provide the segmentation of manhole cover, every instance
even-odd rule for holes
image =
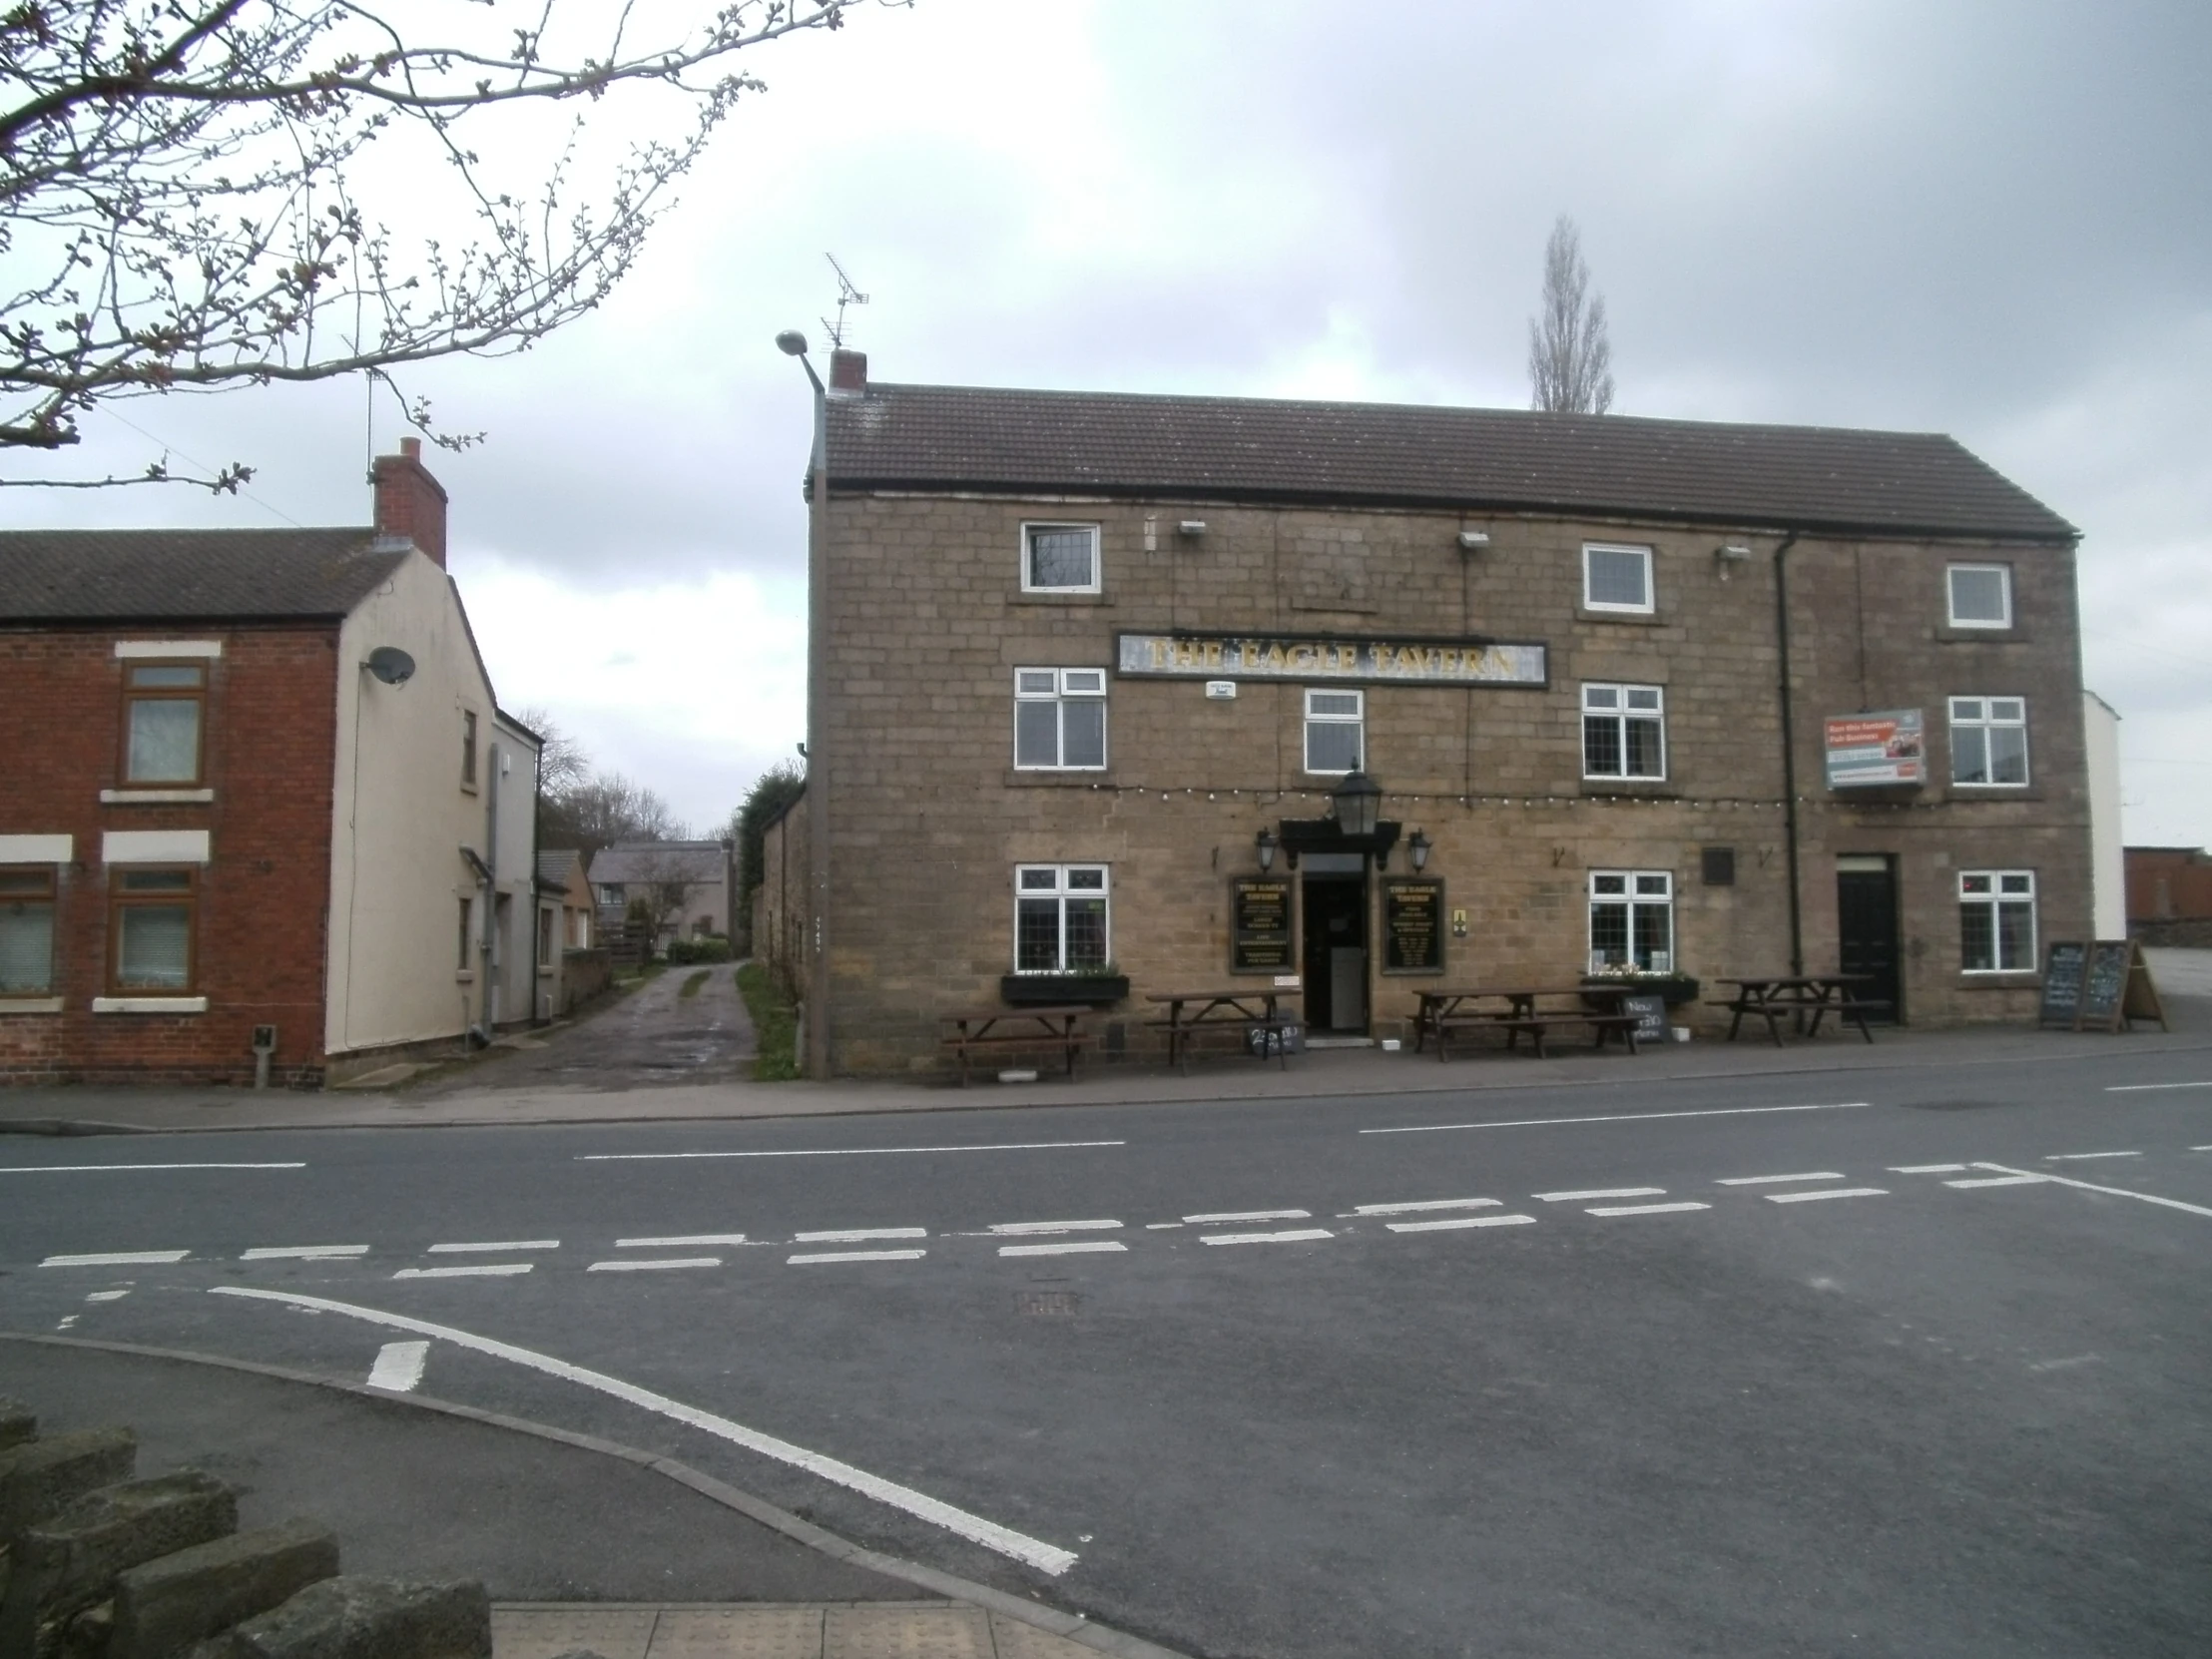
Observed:
[[[1078,1312],[1081,1298],[1077,1292],[1056,1291],[1024,1291],[1015,1293],[1016,1311],[1024,1315],[1047,1316],[1071,1316]]]

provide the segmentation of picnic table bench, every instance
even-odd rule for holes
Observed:
[[[1270,986],[1215,990],[1148,993],[1145,1000],[1167,1007],[1167,1016],[1146,1021],[1149,1025],[1166,1029],[1170,1063],[1187,1072],[1189,1048],[1200,1027],[1217,1028],[1234,1026],[1265,1031],[1269,1047],[1288,1070],[1287,1030],[1296,1024],[1296,1015],[1281,1008],[1283,998],[1300,994]]]
[[[1805,1037],[1817,1036],[1824,1016],[1834,1012],[1839,1024],[1855,1024],[1866,1043],[1874,1041],[1865,1016],[1892,1011],[1892,1003],[1859,995],[1857,988],[1873,982],[1870,975],[1841,974],[1723,977],[1717,982],[1738,987],[1734,995],[1711,1003],[1733,1013],[1727,1040],[1735,1041],[1747,1015],[1763,1019],[1774,1045],[1783,1046],[1781,1023],[1786,1016]]]
[[[1507,1052],[1516,1052],[1520,1036],[1527,1035],[1536,1058],[1547,1057],[1546,1034],[1571,1026],[1592,1031],[1599,1050],[1617,1038],[1633,1054],[1640,1052],[1637,1034],[1640,1018],[1622,1009],[1621,1000],[1629,990],[1598,986],[1514,987],[1487,989],[1436,989],[1420,991],[1415,1026],[1415,1052],[1433,1039],[1440,1062],[1448,1058],[1450,1037],[1495,1029],[1505,1033]],[[1542,1006],[1539,999],[1557,999],[1575,997],[1575,1007]],[[1502,1002],[1502,1007],[1469,1006],[1487,1000]]]
[[[1077,1053],[1093,1038],[1081,1029],[1081,1020],[1093,1011],[1088,1003],[1014,1008],[1004,1007],[953,1011],[941,1017],[954,1029],[940,1039],[940,1046],[951,1049],[959,1067],[961,1086],[967,1087],[974,1051],[998,1048],[1063,1049],[1067,1076],[1073,1078]]]

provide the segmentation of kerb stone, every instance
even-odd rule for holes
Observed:
[[[66,1433],[22,1443],[0,1453],[0,1544],[9,1543],[89,1491],[130,1478],[135,1463],[136,1439],[129,1428],[106,1428]]]
[[[164,1659],[245,1619],[270,1611],[318,1581],[332,1578],[338,1570],[338,1546],[333,1533],[309,1520],[297,1519],[194,1546],[129,1569],[116,1578],[115,1627],[107,1659]]]
[[[156,1478],[101,1488],[81,1497],[19,1539],[13,1551],[12,1574],[0,1612],[0,1654],[26,1653],[38,1645],[36,1632],[108,1597],[117,1574],[159,1557],[227,1535],[237,1528],[237,1498],[232,1488],[204,1472],[187,1470]]]
[[[472,1581],[426,1584],[348,1576],[328,1579],[307,1588],[274,1610],[255,1617],[196,1650],[192,1659],[490,1659],[492,1652],[490,1604],[484,1585]]]

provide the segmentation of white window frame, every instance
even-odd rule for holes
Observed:
[[[2027,737],[2026,699],[2019,697],[1997,696],[1954,696],[1946,699],[1950,737],[1952,787],[1973,790],[2011,790],[2028,788],[2031,776]],[[1959,733],[1969,731],[1980,733],[1985,772],[1994,772],[1990,746],[1993,732],[2013,729],[2020,733],[2020,778],[2000,780],[1990,777],[1975,782],[1959,777]],[[1999,709],[2009,707],[2017,711],[2016,715],[1999,715]]]
[[[1584,544],[1582,550],[1582,609],[1592,612],[1645,615],[1656,614],[1654,549],[1647,545],[1593,542]],[[1592,595],[1592,553],[1633,555],[1641,559],[1644,576],[1644,599],[1640,604],[1598,600]]]
[[[1016,705],[1013,736],[1013,767],[1019,771],[1106,771],[1110,754],[1105,706],[1108,699],[1108,671],[1100,668],[1052,668],[1032,666],[1014,669],[1014,697]],[[1050,703],[1057,708],[1055,758],[1050,764],[1021,759],[1020,704]],[[1071,703],[1096,704],[1101,708],[1100,759],[1094,764],[1074,764],[1067,761],[1066,707]],[[1049,689],[1035,682],[1049,675]]]
[[[1101,971],[1112,962],[1112,910],[1110,865],[1096,862],[1068,863],[1023,863],[1015,865],[1012,964],[1015,974],[1058,974]],[[1105,906],[1103,951],[1098,965],[1070,966],[1068,954],[1067,899],[1100,899]],[[1022,938],[1021,913],[1023,903],[1046,899],[1057,900],[1057,937],[1053,967],[1023,967],[1021,961]],[[1070,879],[1079,872],[1099,878],[1095,886],[1073,887]],[[1025,885],[1025,876],[1050,874],[1050,884]]]
[[[1352,773],[1365,770],[1368,757],[1365,728],[1365,690],[1346,686],[1306,688],[1304,695],[1305,716],[1302,737],[1302,759],[1306,774],[1316,776],[1346,777]],[[1317,726],[1333,727],[1352,726],[1357,730],[1359,753],[1352,768],[1318,768],[1313,765],[1313,734]],[[1355,710],[1349,714],[1330,712],[1317,713],[1315,703],[1316,697],[1351,697]]]
[[[53,998],[59,985],[58,940],[60,925],[60,869],[52,863],[0,864],[0,872],[40,883],[34,890],[28,884],[18,892],[0,891],[0,913],[12,908],[42,907],[46,913],[46,956],[43,980],[39,985],[0,986],[0,1001]]]
[[[2030,870],[1959,870],[1957,888],[1960,917],[1960,972],[1970,975],[1986,975],[2031,973],[2037,969],[2038,922],[2034,871]],[[1991,965],[1977,967],[1966,964],[1963,920],[1969,906],[1987,908]],[[2002,910],[2006,904],[2024,905],[2027,923],[2023,954],[2016,960],[2006,960],[2003,955]]]
[[[1588,966],[1593,972],[1610,965],[1594,940],[1598,905],[1626,907],[1627,960],[1646,972],[1674,972],[1678,953],[1676,949],[1675,884],[1672,871],[1616,868],[1588,870],[1586,885],[1586,934]],[[1647,963],[1636,962],[1636,913],[1639,908],[1659,908],[1666,913],[1667,949]],[[1617,891],[1606,886],[1608,882],[1619,882]]]
[[[1582,688],[1582,778],[1595,781],[1664,782],[1668,774],[1664,687],[1618,683],[1585,683]],[[1610,721],[1615,727],[1622,770],[1614,772],[1594,772],[1589,769],[1588,726],[1592,720]],[[1657,728],[1658,764],[1654,772],[1626,771],[1630,749],[1626,727],[1631,719],[1647,722]],[[1614,698],[1612,707],[1593,706],[1593,694]],[[1650,698],[1649,708],[1630,707],[1631,696]]]
[[[1102,592],[1102,558],[1100,527],[1094,523],[1051,521],[1026,521],[1022,524],[1019,553],[1021,590],[1025,593],[1094,595]],[[1032,580],[1032,542],[1037,533],[1082,532],[1087,534],[1090,544],[1090,581],[1086,584],[1040,584]]]
[[[2000,631],[2012,629],[2014,622],[2014,602],[2011,566],[2004,564],[1976,563],[1953,563],[1945,567],[1946,624],[1953,629]],[[1965,619],[1957,615],[1955,579],[1960,573],[1993,574],[2000,578],[2003,614],[2001,620]]]

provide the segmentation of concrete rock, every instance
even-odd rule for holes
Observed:
[[[116,1619],[109,1659],[164,1659],[234,1624],[271,1610],[319,1580],[329,1579],[338,1571],[338,1547],[333,1533],[312,1521],[297,1519],[191,1547],[129,1569],[116,1578]]]
[[[22,1401],[0,1394],[0,1449],[6,1449],[29,1441],[35,1437],[37,1418],[31,1407]]]
[[[0,1545],[12,1542],[28,1529],[43,1522],[89,1491],[130,1478],[135,1463],[136,1439],[129,1428],[101,1428],[30,1440],[0,1452]]]
[[[232,1533],[237,1528],[237,1498],[231,1487],[204,1472],[187,1470],[156,1478],[100,1488],[75,1500],[47,1521],[27,1531],[14,1546],[11,1578],[0,1606],[0,1654],[13,1655],[47,1647],[34,1633],[110,1597],[117,1574],[147,1561]]]
[[[276,1609],[252,1619],[197,1649],[192,1659],[490,1659],[492,1646],[489,1596],[481,1582],[409,1583],[347,1575],[314,1584]]]

